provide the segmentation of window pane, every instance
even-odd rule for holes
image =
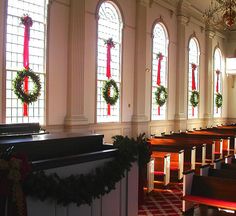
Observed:
[[[222,113],[222,106],[221,108],[217,108],[215,104],[217,89],[217,72],[215,71],[219,71],[220,72],[218,76],[218,92],[222,94],[222,59],[221,50],[218,48],[217,48],[214,53],[214,63],[213,67],[214,87],[214,93],[213,100],[214,106],[213,104],[214,110],[214,117],[221,117]]]
[[[24,32],[24,26],[20,23],[20,19],[24,14],[28,14],[33,20],[33,25],[30,29],[29,52],[29,59],[30,67],[36,74],[40,75],[40,79],[42,87],[41,92],[40,99],[45,100],[45,64],[46,22],[46,18],[47,0],[28,1],[30,0],[8,0],[7,27],[6,42],[7,40],[6,49],[6,123],[38,122],[40,122],[40,124],[44,124],[45,115],[44,106],[43,109],[43,113],[35,112],[35,110],[38,110],[38,101],[33,103],[28,106],[28,111],[29,117],[23,117],[23,105],[20,100],[18,100],[16,96],[12,90],[13,89],[12,82],[16,75],[18,70],[23,70],[23,54]],[[33,84],[31,79],[29,79],[29,91],[33,90]]]
[[[155,93],[158,87],[157,82],[158,59],[157,57],[158,53],[160,53],[164,56],[161,62],[160,79],[161,83],[160,84],[166,87],[167,87],[168,79],[168,42],[169,44],[167,32],[165,26],[161,23],[157,23],[154,28],[153,31],[153,43],[152,64],[152,100],[151,119],[154,120],[162,120],[166,119],[167,106],[166,102],[163,106],[160,107],[160,114],[158,110],[159,109],[155,99]]]
[[[194,90],[194,87],[192,86],[193,78],[195,81],[195,85],[196,89],[195,90],[199,92],[199,60],[200,52],[199,45],[196,39],[197,38],[191,38],[189,42],[189,53],[188,78],[188,118],[190,119],[194,118],[198,118],[199,114],[199,107],[193,107],[190,102],[190,98],[193,90]],[[194,78],[192,75],[192,64],[194,64],[196,65],[196,69],[194,71]]]
[[[98,30],[97,47],[97,122],[118,122],[120,119],[120,100],[117,101],[115,105],[111,106],[111,115],[107,115],[107,105],[102,95],[102,88],[104,83],[108,78],[106,77],[107,59],[107,45],[103,42],[111,38],[112,38],[115,44],[115,48],[111,48],[111,65],[110,63],[111,71],[111,79],[114,79],[118,86],[120,93],[121,71],[121,46],[122,22],[120,14],[116,6],[112,3],[108,2],[101,3],[99,10]]]

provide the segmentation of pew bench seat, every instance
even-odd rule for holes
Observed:
[[[209,176],[199,176],[194,174],[194,171],[191,170],[184,173],[183,186],[183,202],[182,211],[185,213],[191,209],[194,208],[194,204],[202,204],[208,206],[216,207],[224,209],[232,210],[236,211],[236,196],[235,198],[236,190],[236,181],[235,179],[219,177]]]
[[[236,210],[236,202],[232,202],[218,199],[209,198],[200,196],[191,195],[187,195],[183,197],[183,200],[195,203],[196,204],[201,204],[205,205],[219,208],[232,210]]]

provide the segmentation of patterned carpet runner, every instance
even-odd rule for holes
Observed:
[[[174,183],[176,184],[172,184],[167,188],[169,189],[155,189],[154,191],[147,195],[145,197],[143,205],[139,206],[139,209],[138,216],[177,216],[182,215],[181,208],[182,210],[182,203],[181,199],[182,195],[182,184],[180,183]]]

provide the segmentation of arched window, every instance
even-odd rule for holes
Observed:
[[[213,74],[214,80],[214,97],[213,95],[214,101],[214,106],[213,104],[214,110],[214,117],[220,117],[222,112],[222,108],[217,108],[216,103],[216,97],[217,93],[223,94],[222,93],[222,69],[223,71],[222,64],[222,57],[221,50],[218,48],[216,48],[214,54],[213,70],[214,76]]]
[[[38,1],[20,0],[8,0],[7,10],[6,37],[6,111],[6,123],[15,123],[40,122],[40,124],[45,124],[45,72],[46,64],[45,66],[46,40],[46,21],[47,1],[45,0]],[[23,54],[24,32],[24,26],[20,22],[20,18],[25,14],[29,15],[33,21],[33,25],[30,29],[29,54],[29,67],[40,77],[41,89],[40,96],[37,101],[28,105],[28,116],[23,116],[23,104],[16,96],[13,91],[13,87],[12,82],[18,71],[23,69]],[[33,88],[31,79],[29,79],[29,92]]]
[[[161,120],[166,119],[167,113],[167,102],[163,105],[161,106],[157,105],[156,98],[156,94],[157,89],[159,86],[163,86],[167,89],[168,81],[168,45],[169,41],[167,31],[163,23],[159,22],[157,23],[156,23],[153,29],[152,53],[152,98],[151,115],[151,119],[154,120]]]
[[[97,118],[97,122],[118,122],[120,119],[120,94],[119,92],[119,97],[115,105],[111,105],[110,108],[108,106],[109,106],[106,102],[103,97],[102,91],[104,84],[104,82],[109,79],[112,79],[116,82],[120,93],[121,80],[121,60],[122,38],[122,29],[123,25],[121,15],[119,10],[117,6],[113,2],[109,1],[104,1],[100,6],[98,12],[98,21],[97,54],[97,110],[96,114]],[[110,38],[114,43],[114,47],[110,47],[110,55],[111,59],[110,64],[110,78],[107,75],[108,63],[107,65],[108,55],[108,47],[106,43]],[[113,96],[114,94],[113,88],[109,88],[111,89],[110,96]],[[108,110],[110,109],[110,114]]]
[[[198,42],[196,38],[194,37],[192,37],[189,42],[189,46],[188,67],[188,117],[189,119],[194,118],[198,118],[199,113],[199,109],[197,104],[194,104],[197,101],[193,99],[196,98],[196,94],[194,93],[195,91],[199,93],[199,61],[200,51]],[[191,103],[192,100],[194,103]]]

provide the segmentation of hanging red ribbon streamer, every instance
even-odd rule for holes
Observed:
[[[156,82],[159,87],[161,84],[161,73],[160,75],[161,71],[161,60],[162,62],[164,55],[163,57],[162,53],[158,53],[157,56],[158,60],[157,75],[157,82]],[[158,115],[160,115],[160,106],[158,106]]]
[[[23,57],[23,65],[26,70],[29,69],[29,47],[30,31],[30,27],[31,27],[33,23],[31,18],[27,15],[21,18],[22,25],[23,24],[25,26],[24,33],[24,40]],[[29,104],[25,103],[23,105],[23,116],[28,116],[28,105]],[[28,77],[25,77],[24,82],[24,89],[25,93],[28,93]]]
[[[216,93],[220,92],[219,91],[219,78],[220,70],[217,69],[216,72],[217,79],[216,82]],[[218,107],[216,111],[218,114]]]
[[[195,90],[196,90],[195,75],[195,71],[197,66],[195,66],[197,65],[193,63],[191,64],[192,68],[192,91]],[[192,116],[194,116],[194,107],[192,107]]]
[[[219,90],[219,77],[220,71],[218,70],[216,70],[217,79],[216,84],[216,91],[218,94]]]
[[[111,38],[106,41],[107,47],[107,65],[106,72],[106,76],[109,80],[111,77],[111,69],[110,65],[111,61],[111,48],[115,47],[114,46],[114,42],[113,44],[112,38]],[[111,110],[109,102],[107,105],[107,115],[110,116],[111,114]],[[109,97],[110,95],[110,90],[109,88],[108,95]]]
[[[111,43],[107,43],[107,62],[106,75],[109,80],[111,76],[110,61],[111,63],[111,47],[112,47]]]

